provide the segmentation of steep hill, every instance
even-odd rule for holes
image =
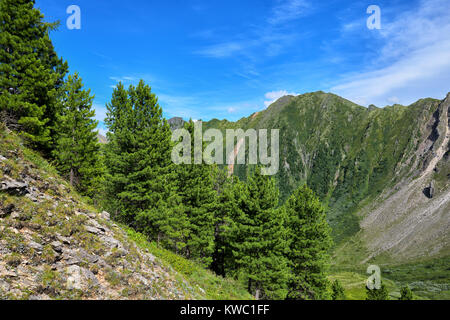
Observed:
[[[237,282],[218,277],[194,263],[147,242],[143,236],[111,221],[107,212],[99,212],[88,204],[56,173],[55,169],[36,153],[26,148],[15,134],[0,126],[0,299],[251,299],[250,295]]]
[[[450,94],[442,101],[428,98],[420,100],[408,106],[396,105],[379,108],[373,106],[365,108],[333,94],[321,92],[317,92],[296,96],[285,96],[274,103],[265,110],[235,122],[214,120],[204,123],[204,129],[217,128],[224,130],[228,128],[280,129],[280,170],[276,176],[284,199],[300,184],[307,183],[328,206],[328,216],[338,248],[337,253],[345,253],[337,260],[342,263],[366,263],[382,256],[384,261],[400,263],[449,255],[450,223],[449,118]],[[242,165],[234,165],[233,172],[245,179],[247,167]]]

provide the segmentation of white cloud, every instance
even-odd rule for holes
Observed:
[[[334,86],[330,90],[360,104],[366,105],[371,103],[381,106],[391,103],[409,104],[420,98],[431,96],[442,99],[450,88],[450,2],[441,0],[421,1],[419,7],[399,15],[391,22],[383,22],[380,35],[385,42],[380,49],[380,57],[369,66],[367,70],[349,76],[345,76],[341,82]]]
[[[102,105],[97,103],[93,103],[93,108],[95,111],[95,119],[99,121],[104,121],[104,120],[106,117],[107,110],[105,105]]]
[[[133,82],[137,80],[137,78],[132,76],[125,76],[119,77],[115,76],[111,76],[110,79],[117,82],[123,82],[121,83],[128,82]]]
[[[291,95],[295,96],[299,94],[295,93],[289,93],[288,91],[284,90],[280,90],[278,91],[274,91],[268,92],[265,94],[265,98],[269,100],[264,101],[264,105],[267,107],[269,106],[280,98],[284,96]]]
[[[229,38],[228,35],[223,36],[226,40],[206,46],[199,50],[194,51],[195,54],[213,58],[227,58],[239,55],[251,60],[262,56],[271,57],[276,56],[282,53],[286,47],[290,46],[304,34],[298,30],[294,30],[286,31],[293,28],[292,21],[311,12],[311,6],[309,2],[305,0],[278,0],[279,4],[275,6],[268,12],[267,17],[262,24],[256,25],[252,25],[241,32]],[[212,30],[206,30],[203,32],[198,32],[199,35],[204,34],[210,36]],[[214,37],[220,37],[216,33]]]
[[[229,107],[227,110],[228,113],[234,113],[238,110],[234,107]]]
[[[273,25],[284,23],[294,20],[304,15],[308,12],[311,7],[308,1],[302,0],[290,0],[286,1],[283,1],[273,9],[272,15],[269,17],[268,22]]]
[[[229,43],[224,43],[213,45],[197,51],[194,53],[208,57],[218,58],[222,58],[229,57],[236,53],[236,52],[240,51],[244,48],[243,44],[235,42],[227,42]]]

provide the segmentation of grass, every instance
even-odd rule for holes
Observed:
[[[449,277],[450,267],[450,257],[443,257],[445,258],[436,259],[429,261],[422,261],[395,266],[385,267],[384,272],[388,278],[396,282],[399,286],[408,285],[415,294],[427,299],[440,300],[450,300],[450,281]]]
[[[146,249],[157,258],[161,261],[162,264],[173,269],[173,270],[182,275],[187,282],[192,287],[194,294],[192,298],[196,299],[229,300],[251,300],[253,298],[239,282],[235,280],[218,276],[194,262],[186,259],[176,254],[157,246],[155,242],[148,242],[145,236],[125,226],[120,226],[126,231],[129,238],[135,242],[137,246],[145,250]]]
[[[366,294],[366,289],[365,287],[366,281],[369,275],[365,275],[357,272],[342,271],[340,272],[333,273],[328,277],[331,282],[338,280],[344,288],[347,300],[365,300],[367,295]],[[400,288],[395,282],[384,277],[382,277],[382,281],[386,286],[390,296],[390,300],[397,300],[400,296]]]

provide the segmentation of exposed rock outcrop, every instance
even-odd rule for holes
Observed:
[[[0,299],[27,299],[36,300],[59,299],[184,299],[192,297],[192,288],[182,277],[146,250],[139,247],[129,237],[128,233],[110,220],[110,214],[104,211],[99,213],[84,203],[65,181],[61,180],[55,173],[47,172],[28,161],[20,150],[9,153],[2,152],[0,170]]]

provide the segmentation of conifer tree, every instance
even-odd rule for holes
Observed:
[[[31,145],[48,153],[50,152],[52,145],[53,128],[56,122],[56,117],[59,112],[57,102],[59,90],[63,84],[63,80],[67,70],[67,64],[57,57],[48,33],[57,27],[57,23],[47,23],[43,21],[43,16],[38,9],[34,8],[35,0],[0,0],[0,114],[2,119],[9,127],[20,131]]]
[[[290,242],[287,257],[290,263],[291,271],[291,276],[289,282],[289,288],[288,299],[325,299],[327,295],[327,291],[328,281],[325,273],[329,258],[328,254],[332,244],[330,233],[331,231],[326,219],[324,209],[319,200],[309,188],[302,186],[297,189],[286,202],[285,206],[287,218],[286,226]]]
[[[64,175],[68,177],[71,185],[84,194],[92,196],[95,190],[98,186],[96,183],[102,174],[99,159],[99,147],[96,128],[99,122],[94,120],[95,112],[92,108],[92,102],[95,97],[90,95],[90,90],[83,89],[82,80],[76,72],[75,74],[69,76],[62,93],[60,110],[55,128],[57,133],[53,155],[55,157],[59,171]]]
[[[366,286],[366,292],[367,296],[366,300],[389,300],[389,293],[384,283],[381,283],[381,287],[378,289],[370,289],[370,288]]]
[[[345,292],[344,289],[339,281],[339,280],[336,279],[332,284],[332,294],[331,296],[332,300],[346,300]]]
[[[152,239],[179,252],[185,248],[188,230],[188,221],[177,194],[176,173],[175,166],[171,160],[172,145],[170,128],[167,122],[162,116],[162,110],[158,103],[157,98],[151,91],[150,87],[141,80],[135,88],[132,84],[127,91],[121,83],[114,90],[111,102],[107,106],[108,110],[106,124],[109,130],[107,134],[109,142],[105,148],[105,162],[107,169],[105,180],[113,214],[121,221],[148,235]]]
[[[410,290],[409,286],[406,286],[401,288],[401,295],[400,300],[413,300],[413,295],[411,289]]]
[[[178,194],[181,198],[182,204],[189,223],[189,234],[186,240],[185,254],[189,258],[197,260],[206,266],[210,266],[214,249],[214,216],[213,207],[216,199],[216,194],[213,188],[212,171],[212,166],[204,163],[200,164],[195,164],[192,160],[190,164],[180,164],[177,166]],[[194,134],[194,122],[191,120],[185,124],[185,128],[193,138]],[[192,146],[191,150],[194,150],[194,139],[191,139]],[[191,155],[193,161],[193,153]]]
[[[228,275],[232,275],[236,273],[237,269],[234,259],[232,248],[232,242],[237,230],[236,222],[240,211],[237,205],[238,193],[242,184],[237,176],[232,176],[228,177],[228,170],[224,168],[214,167],[213,173],[214,189],[216,193],[216,200],[214,208],[214,245],[213,262],[211,268],[215,273],[224,277]]]
[[[277,208],[279,192],[273,179],[261,174],[261,168],[257,167],[249,177],[246,185],[237,185],[242,189],[235,192],[241,197],[238,199],[239,215],[236,219],[236,225],[237,229],[232,244],[235,261],[240,274],[246,279],[249,291],[257,298],[280,299],[285,297],[286,281],[288,272],[285,259],[283,254],[286,248],[285,236],[283,225],[283,217],[279,215]]]

